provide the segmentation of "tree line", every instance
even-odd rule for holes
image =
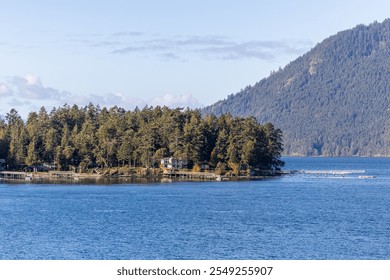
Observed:
[[[43,106],[38,112],[31,112],[25,122],[14,108],[0,122],[0,158],[5,159],[10,169],[20,169],[24,167],[43,164],[54,164],[58,170],[76,170],[83,172],[96,167],[106,168],[123,166],[134,167],[158,167],[161,158],[171,156],[188,160],[191,169],[205,161],[216,169],[238,171],[243,165],[249,170],[277,170],[284,165],[280,158],[282,151],[282,132],[270,123],[261,125],[252,117],[233,117],[229,114],[201,116],[200,111],[180,108],[173,109],[166,107],[148,107],[128,111],[118,107],[102,108],[90,104],[84,107],[66,105],[53,109],[49,114]]]

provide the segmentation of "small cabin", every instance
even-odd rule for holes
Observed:
[[[239,166],[239,170],[242,171],[243,170],[247,170],[249,168],[248,164],[241,163]]]
[[[24,171],[27,172],[35,172],[33,173],[40,172],[46,172],[50,170],[41,164],[33,164],[35,165],[31,165],[24,168]]]
[[[209,170],[210,168],[210,164],[207,162],[200,162],[199,165],[202,171],[203,170]]]
[[[184,159],[180,159],[173,157],[169,157],[161,159],[161,167],[167,169],[180,169],[187,168],[188,164],[188,161]]]

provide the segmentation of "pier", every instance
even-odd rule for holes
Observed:
[[[171,178],[190,180],[215,180],[219,181],[224,180],[229,180],[229,177],[215,174],[215,173],[204,172],[200,172],[180,171],[168,170],[164,170],[163,175],[163,177],[167,178]]]
[[[7,180],[26,180],[27,177],[28,179],[28,173],[26,172],[8,171],[0,171],[0,178]]]
[[[74,179],[75,177],[75,172],[71,171],[49,171],[49,174],[50,178],[61,179]]]

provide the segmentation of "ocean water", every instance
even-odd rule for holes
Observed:
[[[40,184],[0,182],[0,259],[224,259],[390,259],[390,158],[285,158],[286,164],[285,169],[300,171],[294,174],[260,181],[142,183],[94,184]]]

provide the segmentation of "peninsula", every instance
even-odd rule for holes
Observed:
[[[102,108],[90,104],[82,108],[66,105],[53,109],[49,114],[43,106],[39,112],[31,112],[26,122],[21,118],[16,110],[12,109],[0,123],[0,173],[3,178],[19,177],[21,173],[26,178],[48,177],[52,178],[115,177],[123,176],[145,177],[149,176],[193,178],[206,178],[220,179],[226,176],[244,177],[268,175],[279,171],[283,164],[281,160],[282,146],[282,132],[270,123],[261,125],[252,117],[243,118],[233,117],[229,114],[201,116],[200,111],[180,108],[172,109],[165,107],[147,107],[130,111],[118,107]]]

